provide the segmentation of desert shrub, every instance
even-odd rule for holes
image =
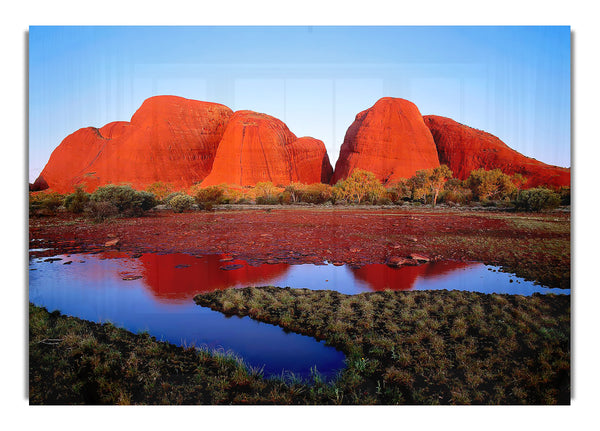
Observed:
[[[167,204],[165,199],[172,194],[173,190],[173,185],[169,183],[164,183],[159,181],[152,184],[147,187],[146,191],[153,194],[156,198],[159,201],[163,204]]]
[[[329,184],[318,183],[307,185],[303,185],[300,190],[299,196],[299,200],[303,202],[315,204],[321,204],[334,199],[334,192]]]
[[[301,198],[304,188],[303,184],[297,182],[293,182],[285,187],[284,192],[281,194],[284,195],[285,193],[285,198],[281,198],[284,200],[289,200],[289,203],[295,203],[300,202]]]
[[[170,200],[169,205],[172,208],[174,212],[180,213],[190,209],[195,202],[194,198],[188,195],[184,194],[180,194],[175,196]]]
[[[426,170],[417,171],[415,175],[407,180],[407,184],[410,191],[410,197],[412,201],[418,201],[422,200],[424,204],[426,202],[429,190],[429,176]]]
[[[114,185],[110,184],[99,188],[91,194],[90,202],[108,202],[116,207],[119,215],[128,216],[138,216],[157,205],[157,201],[153,194],[148,192],[134,190],[131,186],[123,185]]]
[[[254,188],[255,198],[263,197],[268,199],[274,197],[278,194],[278,190],[276,186],[271,182],[258,182]]]
[[[63,204],[68,211],[75,213],[82,213],[84,210],[86,205],[89,201],[91,195],[83,190],[82,186],[78,186],[72,194],[65,196]]]
[[[444,203],[451,204],[456,204],[463,205],[469,203],[473,198],[471,190],[465,186],[464,182],[459,179],[455,178],[450,178],[446,183],[441,193],[440,194],[439,201]]]
[[[162,201],[163,204],[169,206],[170,206],[170,202],[174,197],[182,195],[186,195],[184,192],[178,191],[177,192],[173,192],[166,196]]]
[[[481,169],[473,170],[465,182],[466,186],[471,190],[474,199],[481,201],[485,201],[509,199],[513,197],[517,191],[517,187],[510,176],[503,173],[500,169],[486,170],[482,168]]]
[[[410,200],[412,195],[408,180],[404,179],[400,179],[398,182],[393,183],[386,187],[388,196],[392,203],[401,203],[406,200]]]
[[[439,198],[439,202],[450,204],[456,204],[463,205],[469,203],[472,199],[472,194],[471,190],[467,189],[460,189],[458,190],[446,190],[442,191]]]
[[[208,186],[210,187],[196,189],[192,195],[198,204],[203,204],[207,203],[218,204],[222,202],[224,195],[224,190],[219,186]]]
[[[240,203],[244,198],[244,194],[240,188],[235,186],[231,186],[226,184],[218,185],[223,191],[223,195],[220,199],[220,203],[229,204],[235,204]]]
[[[30,214],[41,215],[53,215],[62,204],[63,206],[64,196],[56,192],[38,192],[29,194],[29,210]]]
[[[553,209],[558,207],[561,202],[561,197],[557,192],[542,187],[530,189],[521,191],[518,196],[515,203],[517,209],[528,211],[540,211]]]
[[[374,203],[379,199],[383,198],[387,193],[385,188],[372,172],[356,169],[345,179],[337,182],[334,187],[333,197],[338,200],[342,199],[351,202],[359,204],[366,202]]]
[[[560,194],[561,204],[562,205],[571,205],[571,188],[568,186],[562,186],[558,191],[559,196]]]
[[[262,196],[257,196],[255,200],[256,204],[261,205],[275,205],[280,204],[280,202],[279,195],[268,196],[264,196],[260,195]]]
[[[90,200],[84,208],[84,213],[89,217],[99,222],[115,217],[119,215],[119,210],[116,205],[110,202],[106,201],[96,201]]]
[[[292,203],[292,200],[290,192],[286,191],[280,193],[278,197],[279,203],[283,205],[288,205]]]

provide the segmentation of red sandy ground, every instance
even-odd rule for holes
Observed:
[[[411,253],[418,253],[441,259],[474,260],[492,264],[531,268],[534,274],[548,272],[545,268],[561,271],[560,282],[550,282],[558,287],[568,287],[570,271],[569,232],[558,232],[552,229],[533,229],[515,225],[514,219],[524,222],[533,220],[552,225],[568,226],[570,214],[557,212],[543,215],[519,214],[511,215],[500,212],[416,208],[362,209],[303,207],[278,207],[271,209],[259,207],[255,209],[243,209],[175,214],[169,211],[157,211],[139,218],[119,219],[101,223],[67,214],[60,214],[54,217],[34,217],[30,219],[30,248],[52,248],[47,251],[31,253],[38,256],[116,249],[131,255],[149,252],[203,254],[229,253],[234,257],[257,263],[319,263],[325,261],[359,266],[369,263],[384,263],[391,256],[406,256]],[[119,239],[117,246],[105,247],[106,242]]]

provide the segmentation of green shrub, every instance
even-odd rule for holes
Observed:
[[[147,186],[146,191],[153,194],[157,200],[163,204],[166,204],[165,199],[172,194],[173,190],[173,185],[169,183],[164,183],[160,181]]]
[[[571,188],[568,186],[562,186],[558,191],[559,196],[560,194],[561,201],[561,205],[571,205]]]
[[[169,205],[173,210],[175,212],[180,213],[190,209],[193,205],[195,203],[195,199],[185,194],[181,194],[174,197],[170,200]]]
[[[255,200],[256,204],[261,205],[275,205],[280,204],[280,201],[279,196],[266,196],[260,195],[262,196],[257,196]]]
[[[542,187],[525,190],[520,192],[515,203],[517,208],[518,209],[526,211],[533,211],[537,212],[557,208],[561,202],[561,197],[557,192]]]
[[[170,202],[173,198],[177,196],[186,195],[184,192],[179,191],[177,192],[173,192],[166,196],[162,201],[163,204],[169,206],[170,206]]]
[[[157,201],[153,194],[148,192],[134,190],[131,186],[123,185],[114,185],[110,184],[99,188],[91,194],[90,201],[97,202],[107,202],[115,206],[119,214],[125,216],[138,216],[157,205]]]
[[[199,204],[209,203],[216,204],[222,203],[224,196],[224,191],[222,187],[218,186],[211,186],[204,188],[197,188],[193,194],[195,201]]]
[[[30,214],[43,215],[53,215],[62,204],[63,206],[64,196],[56,192],[43,192],[39,193],[29,193],[29,210]]]
[[[84,211],[87,216],[99,222],[103,221],[107,219],[115,217],[119,215],[119,211],[117,207],[113,203],[106,201],[96,201],[90,200],[84,208]]]
[[[89,201],[91,195],[83,190],[82,186],[78,186],[72,194],[65,196],[63,204],[68,211],[75,213],[82,213],[84,210],[86,205]]]

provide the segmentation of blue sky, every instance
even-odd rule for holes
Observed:
[[[550,164],[570,167],[571,96],[570,27],[299,27],[29,27],[29,178],[32,182],[43,168],[53,150],[67,135],[80,128],[90,126],[100,127],[111,121],[128,120],[145,99],[155,95],[167,94],[225,104],[234,110],[249,109],[270,114],[284,121],[297,136],[312,136],[324,141],[331,160],[334,165],[346,131],[357,113],[372,106],[381,96],[405,98],[415,103],[423,115],[434,114],[449,117],[464,124],[490,132],[521,153]]]

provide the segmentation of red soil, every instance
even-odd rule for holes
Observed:
[[[63,214],[53,217],[30,219],[30,248],[53,248],[34,255],[48,256],[61,253],[106,250],[105,242],[118,237],[119,241],[115,248],[130,254],[145,252],[186,253],[198,255],[227,253],[251,263],[321,263],[325,260],[359,266],[369,263],[385,263],[390,256],[405,257],[412,253],[423,254],[433,258],[468,261],[476,260],[488,263],[514,263],[526,258],[533,264],[541,263],[548,256],[535,252],[534,247],[547,239],[568,240],[570,235],[520,228],[505,217],[490,217],[490,213],[463,211],[416,209],[365,210],[336,208],[328,209],[291,208],[282,207],[268,211],[261,209],[174,214],[168,211],[156,212],[147,216],[102,223],[94,223],[83,218],[73,221],[73,215]],[[564,223],[569,220],[569,215],[556,213],[548,217],[550,223]],[[550,260],[550,266],[558,269],[569,264],[568,255],[566,261]],[[500,239],[496,245],[507,249],[492,249],[486,241]]]

